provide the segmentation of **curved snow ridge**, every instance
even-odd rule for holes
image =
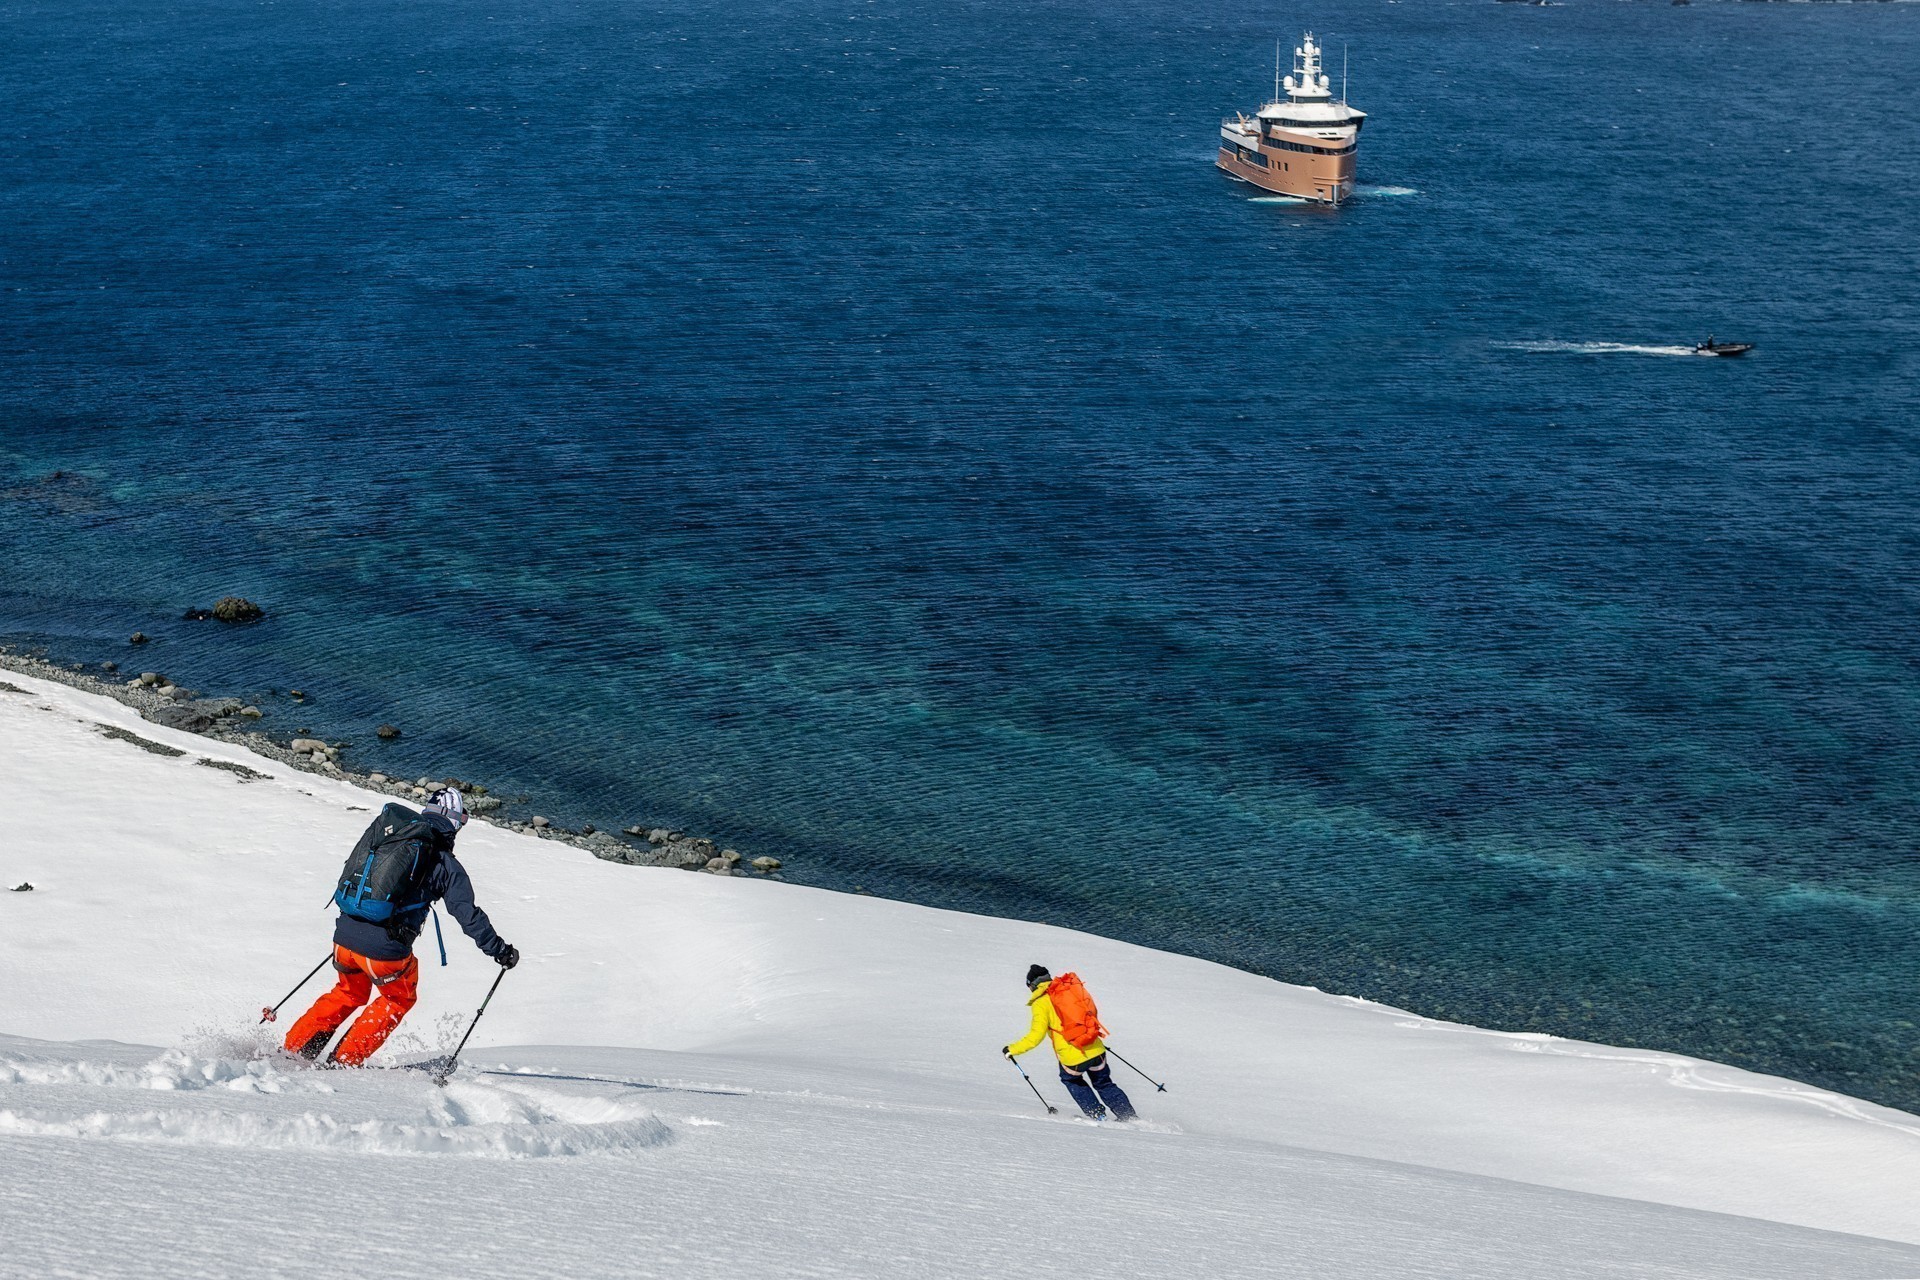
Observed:
[[[504,1122],[437,1124],[375,1120],[346,1124],[328,1115],[309,1112],[292,1118],[228,1112],[187,1111],[93,1112],[73,1118],[26,1111],[0,1110],[0,1134],[40,1137],[116,1140],[198,1146],[292,1149],[407,1156],[444,1156],[503,1159],[566,1157],[618,1153],[665,1145],[674,1137],[668,1126],[654,1115],[600,1124]]]
[[[542,1126],[614,1126],[656,1118],[651,1110],[640,1103],[611,1096],[572,1093],[518,1084],[494,1085],[453,1080],[447,1084],[429,1110],[436,1120],[447,1126],[521,1125]]]
[[[178,1050],[167,1050],[151,1061],[132,1068],[88,1061],[38,1061],[28,1058],[0,1056],[0,1084],[31,1085],[85,1085],[119,1088],[139,1088],[167,1091],[186,1091],[219,1087],[243,1092],[278,1093],[288,1084],[287,1078],[269,1062],[193,1057]]]
[[[1810,1106],[1832,1115],[1920,1138],[1920,1127],[1882,1118],[1883,1108],[1813,1086],[1741,1072],[1738,1078],[1729,1078],[1737,1069],[1668,1054],[1593,1049],[1547,1036],[1542,1043],[1513,1046],[1515,1050],[1644,1067],[1665,1075],[1668,1083],[1682,1089],[1763,1097]]]

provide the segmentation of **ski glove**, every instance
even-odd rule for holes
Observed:
[[[514,946],[509,944],[503,946],[502,950],[495,956],[496,962],[505,969],[511,969],[516,966],[520,958],[520,954]]]

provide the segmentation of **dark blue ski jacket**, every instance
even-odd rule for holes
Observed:
[[[495,958],[507,947],[492,926],[485,912],[476,905],[469,876],[452,852],[458,828],[436,810],[427,807],[421,814],[436,833],[430,851],[436,860],[423,881],[427,903],[397,919],[392,927],[366,922],[341,914],[336,921],[334,943],[371,959],[394,960],[407,958],[434,902],[443,901],[448,913],[486,957]]]

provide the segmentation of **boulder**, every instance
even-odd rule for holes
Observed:
[[[229,596],[216,601],[212,611],[212,616],[226,623],[240,623],[256,621],[264,616],[264,609],[243,597]]]
[[[375,784],[384,784],[389,781],[386,774],[375,772],[368,775],[368,782]]]
[[[543,816],[536,815],[531,818],[531,825],[537,829],[546,829],[551,825],[549,819]]]
[[[137,631],[129,637],[129,643],[139,645],[148,643],[150,638],[143,632]]]
[[[250,705],[242,707],[236,714],[242,717],[254,719],[262,718],[264,714],[262,710],[257,707]]]
[[[647,830],[645,838],[652,844],[661,845],[669,843],[673,837],[671,832],[664,828],[655,828]]]
[[[211,698],[195,700],[188,705],[214,718],[222,718],[239,713],[245,705],[237,698]]]
[[[742,859],[742,855],[736,851],[731,849],[724,849],[718,856],[730,866],[738,864]]]
[[[201,734],[214,726],[214,718],[190,705],[176,704],[160,708],[148,718],[154,723],[167,727]]]
[[[498,810],[502,807],[503,803],[499,798],[485,794],[466,798],[465,805],[468,811],[476,813],[486,813]]]
[[[767,856],[761,856],[753,859],[751,864],[754,869],[763,873],[769,873],[780,868],[782,864],[779,859]]]
[[[324,754],[327,750],[327,744],[319,740],[308,738],[295,738],[288,745],[288,749],[294,752],[303,754],[317,752]]]
[[[392,740],[401,737],[401,731],[394,725],[387,723],[383,723],[376,728],[376,736],[383,740]]]
[[[674,841],[653,849],[657,865],[689,869],[700,869],[706,865],[711,855],[695,847],[691,841]]]
[[[639,849],[605,833],[596,833],[587,837],[584,842],[588,850],[601,859],[627,865],[653,866],[659,864],[655,851],[648,849]]]
[[[138,683],[144,686],[155,686],[167,683],[162,675],[155,672],[142,672],[138,678]]]
[[[707,862],[705,868],[709,873],[725,876],[734,874],[731,867],[723,858],[715,857]]]

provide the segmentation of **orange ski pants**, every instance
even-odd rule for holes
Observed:
[[[332,963],[339,976],[334,987],[322,995],[290,1029],[285,1040],[286,1050],[317,1059],[326,1042],[354,1011],[366,1003],[377,988],[378,997],[361,1013],[329,1057],[331,1062],[358,1067],[382,1045],[417,1000],[418,963],[411,955],[401,960],[372,959],[336,944]]]

